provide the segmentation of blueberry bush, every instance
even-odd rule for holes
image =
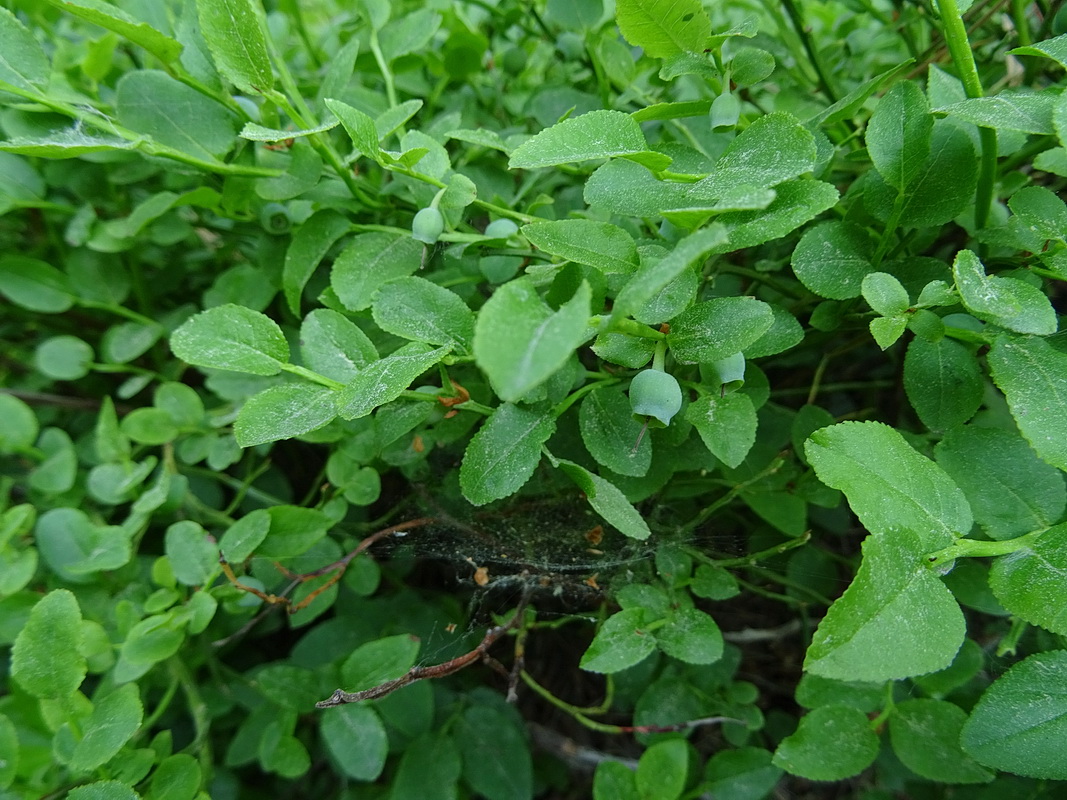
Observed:
[[[1067,777],[1067,341],[1058,335],[1067,271],[1067,83],[1067,11],[1058,3],[937,0],[358,0],[4,0],[0,19],[0,797],[89,800],[551,798],[757,800],[764,797],[1057,798]]]

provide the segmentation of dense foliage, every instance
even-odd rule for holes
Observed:
[[[1067,18],[1048,3],[927,1],[471,0],[320,0],[9,0],[0,7],[0,333],[0,797],[97,800],[289,797],[420,799],[565,797],[752,800],[767,796],[1053,797],[1067,778],[1067,487],[1067,346],[1056,335],[1067,265],[1067,208],[1057,194],[1067,176]]]

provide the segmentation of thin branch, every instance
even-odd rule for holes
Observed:
[[[323,709],[346,704],[379,699],[403,687],[420,680],[444,677],[455,673],[480,660],[489,663],[495,661],[488,654],[489,648],[508,631],[518,625],[524,617],[525,598],[507,624],[493,627],[488,630],[480,643],[472,650],[442,664],[427,667],[416,666],[400,677],[359,692],[347,692],[338,688],[331,697],[316,704],[316,708]]]

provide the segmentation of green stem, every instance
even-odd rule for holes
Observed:
[[[391,69],[385,59],[380,46],[377,30],[372,28],[370,38],[370,48],[385,82],[386,95],[391,109],[398,105],[394,79]],[[399,132],[403,133],[402,126]]]
[[[832,104],[837,102],[837,92],[830,82],[828,74],[823,65],[817,49],[805,24],[799,7],[794,0],[783,0],[783,4],[800,39],[816,74],[820,88]]]
[[[781,554],[804,545],[811,539],[811,532],[807,531],[797,538],[788,540],[768,548],[742,557],[730,559],[712,559],[694,549],[690,552],[701,560],[706,560],[709,564],[719,567],[725,568],[743,566],[754,566],[761,561]]]
[[[1017,617],[1012,617],[1011,626],[1007,635],[999,642],[996,652],[998,658],[1015,655],[1020,640],[1022,636],[1029,628],[1029,624],[1024,620]]]
[[[345,384],[339,382],[315,372],[302,366],[287,363],[282,365],[281,369],[292,374],[297,375],[315,383],[322,385],[334,390],[340,390],[344,388]]]
[[[878,732],[881,727],[885,722],[893,713],[895,709],[895,702],[893,698],[894,685],[894,681],[887,681],[885,688],[886,696],[885,703],[881,712],[874,718],[870,720],[869,725],[872,731]]]
[[[986,541],[965,538],[957,540],[950,546],[927,555],[926,559],[930,566],[937,566],[962,557],[987,557],[1003,555],[1031,547],[1035,540],[1046,532],[1043,530],[1038,530],[1010,540]]]
[[[942,20],[945,38],[954,64],[969,98],[981,98],[984,94],[965,26],[956,0],[937,0],[938,9]],[[996,132],[991,128],[980,127],[979,131],[982,154],[975,201],[975,228],[980,229],[985,227],[992,205],[996,174],[997,150]]]
[[[172,676],[180,685],[186,697],[189,710],[193,720],[194,730],[194,740],[185,748],[197,754],[206,775],[210,775],[213,767],[211,752],[211,744],[208,735],[210,728],[210,716],[208,706],[200,694],[196,683],[184,662],[176,656],[169,659],[167,663]]]
[[[596,381],[588,383],[571,393],[557,404],[553,409],[551,414],[554,418],[558,418],[577,401],[596,389],[618,383],[618,379],[613,377],[608,379]]]
[[[601,733],[616,734],[625,732],[622,727],[598,722],[588,717],[581,709],[566,702],[556,696],[536,682],[524,669],[520,674],[521,679],[537,694],[557,708],[565,712],[586,728]]]
[[[699,526],[721,508],[728,504],[747,488],[777,472],[785,462],[784,456],[779,456],[774,459],[761,471],[749,479],[736,485],[720,498],[706,506],[692,519],[680,528],[682,532],[689,532]],[[741,560],[745,564],[751,556]],[[791,541],[803,543],[799,539]],[[728,562],[715,562],[721,565]],[[799,545],[793,543],[794,547]]]

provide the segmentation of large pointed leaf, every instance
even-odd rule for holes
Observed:
[[[623,36],[630,44],[641,47],[650,56],[660,58],[686,53],[701,53],[708,45],[708,39],[712,33],[710,21],[699,0],[616,0],[616,18]]]
[[[964,638],[965,624],[961,610],[950,592],[923,559],[927,549],[922,537],[905,527],[867,537],[863,544],[863,561],[854,581],[846,591],[831,607],[817,629],[807,653],[803,668],[824,677],[839,680],[880,682],[899,679],[943,669],[951,663]]]
[[[807,458],[822,482],[845,493],[851,507],[869,531],[879,537],[886,536],[888,532],[903,527],[917,533],[926,552],[947,546],[955,538],[969,532],[973,521],[970,508],[962,492],[940,467],[914,450],[896,430],[880,422],[844,422],[818,430],[810,436],[805,446]]]
[[[488,376],[497,394],[506,402],[514,402],[556,372],[591,332],[589,324],[591,289],[584,281],[571,300],[565,303],[555,312],[540,298],[532,282],[526,278],[520,278],[501,286],[485,304],[479,313],[475,328],[473,348],[476,361]]]
[[[460,483],[464,496],[476,506],[512,495],[528,481],[541,458],[541,447],[555,430],[555,418],[507,403],[500,406],[474,436],[467,448],[460,471]]]
[[[637,122],[628,114],[619,111],[597,110],[561,122],[542,131],[516,149],[508,162],[511,168],[536,168],[610,157],[630,157],[654,169],[663,169],[671,163],[671,158],[662,154],[649,152],[648,144]]]

